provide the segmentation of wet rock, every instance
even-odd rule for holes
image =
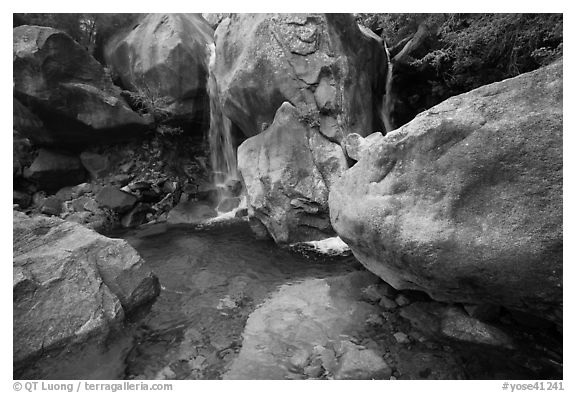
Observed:
[[[243,188],[242,182],[240,180],[234,179],[228,179],[225,184],[225,186],[227,190],[231,195],[235,197],[239,197],[241,195]]]
[[[35,132],[28,134],[32,141],[44,146],[73,147],[95,143],[103,143],[121,140],[140,135],[148,126],[141,117],[129,108],[100,63],[93,58],[84,48],[63,32],[47,27],[23,25],[13,29],[13,45],[14,95],[44,122],[44,132]]]
[[[101,206],[109,208],[116,211],[120,213],[125,212],[129,210],[135,205],[137,201],[137,197],[133,195],[126,192],[120,190],[113,186],[105,186],[96,196],[96,200]]]
[[[25,169],[24,173],[24,177],[37,183],[41,189],[48,191],[55,191],[67,185],[75,185],[82,182],[85,178],[86,174],[78,157],[65,154],[45,149],[40,149],[37,157],[35,158],[30,167]]]
[[[340,360],[340,366],[334,377],[337,379],[352,379],[356,380],[363,379],[388,379],[391,375],[392,371],[385,361],[371,350],[363,350],[352,344],[350,344]]]
[[[90,174],[93,179],[97,179],[102,177],[109,173],[111,170],[110,166],[111,164],[108,156],[98,154],[91,152],[85,151],[80,154],[80,159],[84,167]]]
[[[347,243],[360,262],[398,289],[422,290],[439,301],[467,303],[491,303],[560,321],[562,309],[562,107],[563,101],[561,62],[451,98],[417,116],[414,120],[376,142],[360,160],[341,177],[330,191],[330,217],[336,232]]]
[[[254,216],[264,225],[276,243],[290,243],[313,240],[319,240],[333,236],[327,212],[328,180],[338,176],[347,166],[341,147],[326,140],[324,145],[316,139],[322,137],[315,131],[309,129],[300,121],[295,107],[286,101],[279,109],[273,123],[266,131],[243,142],[238,149],[238,166],[245,184],[249,208],[249,216]],[[321,149],[312,150],[312,145],[322,145]]]
[[[302,375],[304,367],[318,365],[316,358],[320,359],[323,368],[329,372],[338,373],[341,378],[362,376],[368,378],[385,376],[385,362],[370,350],[361,350],[353,343],[339,345],[344,348],[340,353],[340,363],[333,348],[340,342],[339,337],[364,328],[364,322],[369,315],[378,311],[375,307],[359,300],[361,289],[374,282],[374,277],[366,272],[356,272],[341,276],[323,279],[307,279],[301,282],[283,286],[251,314],[244,330],[242,347],[238,356],[233,362],[223,379],[276,379],[295,378],[295,373]],[[348,349],[349,354],[342,367],[342,357]],[[287,359],[292,359],[289,368],[285,363]]]
[[[241,200],[237,197],[233,198],[227,198],[221,201],[218,206],[217,210],[223,213],[228,212],[236,208],[240,205]]]
[[[138,306],[155,298],[159,292],[158,279],[147,270],[138,254],[123,240],[109,239],[79,225],[56,218],[39,216],[31,218],[22,213],[15,212],[13,224],[13,244],[14,360],[15,368],[20,368],[43,352],[85,342],[92,337],[102,340],[114,329],[119,328],[125,312],[130,312]]]
[[[197,224],[202,223],[209,219],[218,216],[215,210],[207,204],[199,201],[188,201],[186,202],[180,203],[173,208],[168,214],[167,220],[169,224]]]
[[[213,43],[213,31],[209,24],[198,14],[148,14],[135,23],[132,28],[121,32],[110,40],[105,49],[106,63],[113,67],[123,85],[130,91],[138,93],[144,92],[154,97],[160,97],[166,101],[161,109],[174,119],[181,121],[207,121],[209,109],[206,84],[208,73],[208,53],[207,46]]]

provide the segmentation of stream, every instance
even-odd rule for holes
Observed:
[[[327,256],[309,250],[277,247],[272,240],[256,240],[246,222],[237,220],[193,227],[179,227],[157,224],[113,234],[128,241],[142,256],[161,282],[162,292],[155,302],[127,318],[125,329],[104,343],[87,343],[73,351],[43,358],[21,375],[23,379],[336,379],[344,378],[363,379],[490,379],[561,378],[561,356],[543,347],[562,347],[552,335],[518,332],[513,324],[507,328],[516,339],[525,340],[520,349],[494,348],[480,345],[424,339],[396,310],[383,312],[382,307],[366,298],[366,289],[379,285],[380,280],[362,267],[352,255]],[[405,292],[410,301],[431,301],[425,294]],[[410,340],[402,342],[393,335],[403,331]]]

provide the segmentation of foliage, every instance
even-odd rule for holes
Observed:
[[[163,122],[169,119],[170,114],[168,108],[172,100],[170,97],[162,96],[157,93],[157,90],[150,87],[146,83],[141,83],[134,87],[134,91],[125,91],[129,98],[132,107],[136,109],[141,114],[151,114],[156,122],[159,123]]]
[[[371,29],[382,37],[390,51],[394,66],[394,74],[387,94],[392,94],[391,104],[387,109],[394,128],[411,120],[415,115],[448,98],[486,84],[512,77],[550,63],[562,56],[563,48],[563,14],[356,14],[357,21]],[[418,32],[428,32],[412,46],[408,56],[395,57]]]
[[[563,19],[562,14],[358,14],[357,18],[359,22],[380,33],[390,48],[413,34],[421,24],[426,24],[432,33],[423,51],[416,53],[412,64],[422,70],[430,69],[455,93],[467,91],[482,85],[530,71],[549,63],[562,55],[562,47],[563,35],[562,31]]]
[[[161,124],[156,127],[156,132],[161,135],[164,136],[174,136],[181,135],[185,132],[184,131],[181,127],[166,125],[168,124]]]

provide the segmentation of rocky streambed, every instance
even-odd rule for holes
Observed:
[[[147,267],[159,278],[162,290],[155,302],[128,315],[121,329],[103,341],[86,343],[41,357],[31,366],[16,374],[15,378],[206,379],[487,379],[562,378],[561,334],[551,325],[528,326],[519,316],[500,309],[466,307],[435,302],[422,293],[411,291],[398,292],[365,269],[349,254],[330,256],[316,253],[308,247],[279,248],[271,240],[257,240],[243,220],[196,227],[159,224],[114,234],[123,238],[141,254]]]

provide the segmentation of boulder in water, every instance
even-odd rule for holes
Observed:
[[[104,143],[121,140],[140,135],[147,129],[147,122],[128,107],[102,66],[68,35],[55,29],[47,27],[23,25],[13,29],[13,63],[14,95],[43,121],[45,128],[31,129],[25,133],[35,144],[72,147],[94,143]]]
[[[102,340],[114,329],[119,328],[125,314],[156,297],[160,289],[157,278],[148,271],[139,255],[125,241],[107,238],[79,225],[56,218],[30,217],[15,211],[13,225],[13,317],[14,363],[15,369],[22,368],[41,354],[84,342],[92,338]]]
[[[262,223],[277,243],[289,243],[322,239],[333,236],[327,209],[328,188],[332,183],[347,167],[346,159],[340,146],[327,140],[317,132],[309,128],[299,119],[297,109],[286,101],[279,109],[272,124],[266,131],[243,142],[238,149],[238,166],[245,184],[248,202],[249,214]]]
[[[209,52],[207,46],[213,43],[213,31],[208,22],[199,14],[148,14],[140,20],[130,29],[120,33],[111,39],[105,49],[105,58],[124,87],[146,99],[162,102],[162,109],[173,120],[188,121],[201,121],[207,123],[209,106],[207,92],[208,64]]]
[[[329,201],[331,221],[337,233],[350,247],[357,258],[370,270],[398,289],[416,289],[424,291],[437,300],[452,302],[496,304],[541,315],[556,321],[562,320],[562,194],[563,172],[562,149],[562,61],[547,67],[453,97],[419,115],[412,121],[373,144],[354,166],[347,171],[331,189]]]

